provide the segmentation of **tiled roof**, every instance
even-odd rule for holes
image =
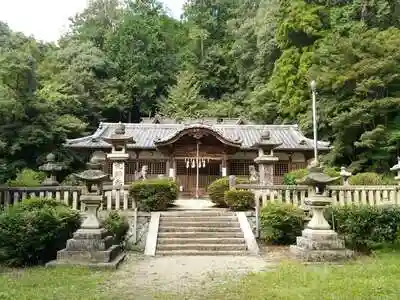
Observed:
[[[313,149],[313,140],[306,138],[299,130],[297,125],[247,125],[225,124],[206,125],[227,140],[234,141],[239,140],[241,149],[250,149],[250,147],[260,141],[262,135],[268,130],[274,139],[283,143],[275,149],[280,150],[309,150]],[[126,135],[131,136],[137,142],[134,144],[128,144],[128,148],[135,149],[152,149],[156,147],[154,141],[166,140],[172,137],[186,128],[193,128],[197,125],[173,124],[132,123],[126,123]],[[114,132],[119,123],[101,123],[99,127],[93,135],[76,139],[68,140],[64,145],[69,148],[110,148],[111,145],[102,140],[102,137],[110,137]],[[329,142],[318,142],[318,148],[321,150],[329,150]],[[200,128],[206,126],[203,124],[198,124]]]

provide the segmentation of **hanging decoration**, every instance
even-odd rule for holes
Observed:
[[[203,158],[199,157],[198,159],[194,158],[186,158],[184,159],[185,163],[187,169],[192,168],[197,168],[195,167],[201,168],[205,168],[209,163],[210,159],[208,158]]]

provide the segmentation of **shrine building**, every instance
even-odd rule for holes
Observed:
[[[106,153],[105,164],[105,171],[112,175],[115,184],[125,184],[134,181],[143,166],[147,166],[147,174],[148,178],[165,176],[175,179],[182,192],[190,196],[200,196],[206,193],[207,186],[213,181],[224,176],[235,175],[239,177],[248,176],[252,165],[259,171],[261,184],[282,184],[284,174],[293,170],[304,168],[313,157],[313,140],[306,138],[299,129],[297,125],[259,125],[240,119],[211,119],[179,121],[157,117],[142,119],[141,123],[100,123],[99,127],[92,135],[75,139],[67,140],[65,146],[76,151],[88,153],[99,151]],[[318,150],[323,153],[329,151],[329,142],[318,142]]]

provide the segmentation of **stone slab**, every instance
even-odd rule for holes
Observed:
[[[338,239],[338,235],[335,231],[331,230],[316,230],[308,228],[307,228],[302,231],[302,236],[308,239],[314,240],[317,241],[336,240]]]
[[[298,237],[296,239],[297,241],[296,245],[301,248],[311,250],[332,250],[339,249],[337,250],[345,249],[345,245],[344,240],[340,239],[317,240],[314,240],[303,237]]]
[[[145,255],[150,256],[155,256],[157,243],[158,233],[160,218],[160,212],[152,212],[148,231],[147,236],[145,250]]]
[[[67,241],[66,248],[68,250],[77,251],[81,250],[85,250],[90,251],[90,250],[99,251],[104,251],[111,247],[113,245],[114,241],[114,240],[113,236],[106,236],[105,238],[100,240],[98,239],[70,239]]]
[[[120,245],[113,245],[108,249],[104,251],[98,251],[76,250],[72,250],[64,249],[57,252],[57,260],[63,260],[80,262],[103,263],[107,263],[111,261],[122,252]]]
[[[246,242],[246,245],[249,252],[254,255],[259,255],[260,250],[259,249],[257,242],[250,225],[246,216],[244,212],[237,212],[237,217]]]
[[[346,249],[326,250],[310,250],[298,247],[297,245],[290,245],[290,252],[294,255],[296,259],[307,262],[331,262],[344,261],[349,259],[353,257],[354,252]]]
[[[107,230],[103,228],[98,228],[100,229],[78,229],[73,235],[73,239],[81,239],[85,240],[90,239],[101,240],[110,235],[110,234]]]
[[[103,262],[97,263],[85,261],[54,260],[47,263],[45,267],[53,267],[64,266],[62,267],[71,266],[79,266],[91,268],[96,269],[109,269],[113,270],[117,269],[120,264],[122,263],[125,258],[126,254],[125,252],[121,252],[120,254],[115,257],[112,261],[108,262]]]

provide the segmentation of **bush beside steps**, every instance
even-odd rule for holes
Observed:
[[[149,180],[138,181],[133,183],[130,188],[130,196],[134,198],[138,206],[139,210],[148,211],[159,211],[166,210],[177,199],[178,195],[178,188],[177,183],[170,179],[147,179]]]
[[[0,213],[0,264],[11,266],[25,266],[43,264],[55,258],[58,251],[65,247],[66,242],[79,227],[81,222],[81,218],[79,212],[72,209],[61,203],[54,200],[39,198],[31,198],[13,206],[8,207]]]

